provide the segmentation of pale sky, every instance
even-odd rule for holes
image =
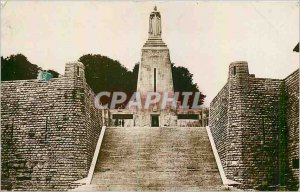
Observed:
[[[25,55],[29,61],[40,66],[45,69],[54,69],[63,75],[65,63],[77,60],[84,54],[101,54],[118,61],[130,70],[141,59],[141,49],[148,37],[148,17],[156,4],[162,16],[162,36],[170,51],[171,62],[181,66],[187,67],[194,76],[194,81],[198,84],[201,91],[207,95],[205,106],[211,101],[227,81],[228,69],[230,62],[241,60],[248,61],[250,73],[254,73],[257,77],[284,78],[299,67],[299,54],[292,51],[295,46],[299,41],[299,3],[295,1],[269,2],[247,1],[248,2],[236,1],[227,2],[213,1],[163,2],[159,1],[133,2],[135,1],[117,2],[81,1],[74,2],[68,1],[24,1],[8,1],[1,13],[1,55],[5,57],[14,54],[21,53]]]

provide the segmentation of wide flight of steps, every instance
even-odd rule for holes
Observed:
[[[121,127],[117,128],[107,128],[104,137],[95,169],[91,185],[85,187],[92,190],[105,191],[111,190],[116,191],[169,190],[187,191],[188,190],[196,191],[203,190],[221,190],[222,182],[206,131],[205,127],[179,127],[173,128],[151,127]]]

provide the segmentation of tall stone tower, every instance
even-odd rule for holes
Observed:
[[[149,35],[148,39],[144,45],[142,49],[142,56],[139,70],[137,90],[141,93],[146,93],[150,91],[155,92],[173,92],[173,83],[171,69],[171,64],[169,50],[166,45],[162,40],[161,35],[162,31],[161,24],[161,16],[155,7],[153,12],[150,14],[149,21]]]
[[[169,50],[167,46],[163,41],[161,35],[162,34],[161,17],[160,12],[158,12],[156,6],[155,6],[153,11],[150,13],[149,22],[149,34],[148,39],[144,45],[142,49],[142,56],[139,68],[137,90],[141,95],[142,100],[144,101],[148,92],[157,92],[162,94],[164,93],[168,93],[170,97],[174,95],[173,83]],[[161,109],[160,106],[151,106],[149,110],[144,109],[138,112],[136,120],[136,124],[140,126],[169,126],[175,123],[174,120],[176,117],[170,108],[168,109]]]

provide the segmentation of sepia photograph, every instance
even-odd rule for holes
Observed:
[[[299,1],[236,0],[160,1],[126,0],[122,1],[86,0],[76,1],[60,0],[1,0],[1,191],[199,191],[299,191]]]

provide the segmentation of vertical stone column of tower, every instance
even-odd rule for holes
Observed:
[[[145,101],[148,92],[156,92],[161,93],[161,98],[163,95],[163,93],[168,93],[169,97],[173,97],[174,95],[173,83],[169,50],[167,46],[163,41],[161,35],[162,31],[161,22],[161,16],[156,7],[151,13],[149,19],[149,35],[148,39],[144,45],[142,49],[142,55],[140,64],[139,69],[138,79],[137,90],[141,95],[142,100]],[[160,109],[161,106],[153,106],[147,110],[143,110],[138,113],[136,125],[143,126],[161,126],[165,125],[166,126],[170,125],[170,119],[174,119],[174,115],[171,117],[170,109]]]

